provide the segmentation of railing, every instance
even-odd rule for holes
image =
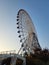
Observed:
[[[9,51],[4,51],[0,52],[0,54],[15,54],[16,52],[16,50],[11,50]]]
[[[15,50],[10,50],[12,51],[4,51],[0,52],[0,60],[2,60],[9,57],[15,56],[16,52]]]

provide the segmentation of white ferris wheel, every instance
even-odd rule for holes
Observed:
[[[31,51],[33,54],[33,49],[37,48],[41,48],[39,44],[36,31],[33,23],[29,15],[25,10],[21,9],[20,9],[17,14],[17,24],[16,22],[18,31],[19,36],[18,36],[20,39],[21,44],[22,42],[21,47],[18,53],[22,50],[24,52],[30,53]]]

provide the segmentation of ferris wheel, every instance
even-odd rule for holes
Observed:
[[[29,15],[25,10],[21,9],[20,9],[17,14],[17,24],[16,22],[18,31],[19,36],[18,36],[20,39],[21,44],[22,42],[21,47],[19,51],[20,53],[21,49],[26,52],[32,52],[33,54],[33,49],[37,48],[41,48],[39,44],[36,31],[33,23]]]

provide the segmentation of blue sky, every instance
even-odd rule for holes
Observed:
[[[15,32],[17,32],[16,25],[16,19],[17,13],[19,9],[23,9],[27,11],[31,18],[35,26],[38,36],[39,42],[42,48],[49,48],[49,0],[0,0],[0,51],[13,50],[19,51],[17,50],[19,49],[21,44],[20,44],[18,36],[19,35]]]

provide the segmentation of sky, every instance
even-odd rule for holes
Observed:
[[[19,10],[19,9],[23,9],[27,11],[31,18],[34,24],[36,29],[39,42],[40,46],[43,48],[48,48],[49,50],[49,0],[0,0],[0,53],[1,51],[5,51],[9,50],[7,51],[12,50],[16,50],[17,53],[21,45],[19,41],[17,30],[16,26],[17,28],[16,21],[17,23],[16,19],[17,13]]]

